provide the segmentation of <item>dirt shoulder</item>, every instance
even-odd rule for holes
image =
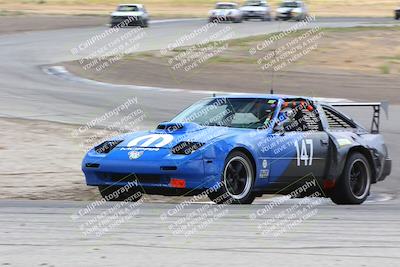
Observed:
[[[214,54],[195,68],[189,70],[177,65],[184,58],[190,62],[195,53],[205,51],[205,47],[189,47],[176,49],[161,57],[159,51],[129,55],[101,71],[97,71],[93,68],[85,69],[77,62],[67,62],[63,64],[72,73],[91,79],[106,82],[121,84],[130,84],[171,88],[179,88],[195,90],[209,90],[243,92],[268,92],[273,79],[276,92],[288,94],[307,95],[323,97],[346,98],[357,100],[375,100],[387,99],[394,103],[400,103],[399,85],[400,79],[400,27],[389,28],[322,29],[320,38],[314,40],[315,49],[309,51],[281,69],[269,68],[263,70],[263,66],[276,58],[267,58],[260,65],[258,61],[275,49],[285,51],[276,57],[292,52],[292,46],[287,46],[308,31],[304,31],[285,38],[254,56],[249,56],[249,49],[255,46],[267,38],[261,36],[228,41],[227,48],[220,53]],[[320,33],[315,32],[310,40]]]
[[[83,174],[80,169],[81,160],[84,156],[84,152],[80,145],[80,140],[76,138],[72,138],[71,134],[78,126],[32,120],[14,119],[0,118],[0,126],[2,130],[2,137],[0,141],[0,154],[2,159],[0,162],[0,177],[2,181],[6,181],[0,188],[0,198],[17,199],[41,199],[74,200],[91,200],[97,197],[97,189],[85,187]]]
[[[52,30],[68,28],[74,28],[87,27],[100,26],[104,25],[109,22],[108,16],[69,16],[61,15],[57,16],[47,15],[8,15],[6,16],[0,16],[0,34],[7,34],[11,33],[32,31],[45,30]]]
[[[81,162],[88,148],[108,137],[118,135],[118,132],[105,129],[89,128],[76,134],[78,129],[82,129],[80,125],[75,125],[44,121],[0,117],[0,127],[2,131],[0,142],[0,180],[4,182],[0,187],[0,199],[60,200],[92,201],[102,199],[96,187],[90,187],[85,184],[85,179],[81,169]],[[145,201],[153,202],[174,203],[183,197],[168,197],[147,195]]]

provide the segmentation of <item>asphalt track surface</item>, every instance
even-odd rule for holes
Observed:
[[[362,206],[336,206],[329,202],[318,205],[316,214],[291,230],[277,237],[263,235],[259,226],[265,218],[249,219],[250,215],[263,208],[267,200],[257,201],[254,205],[225,207],[225,215],[191,236],[174,235],[170,229],[171,221],[162,221],[159,216],[175,208],[176,204],[146,203],[140,206],[135,216],[101,237],[85,236],[80,229],[80,225],[70,216],[91,203],[51,201],[0,201],[0,265],[23,266],[122,266],[188,266],[192,265],[249,266],[371,266],[400,266],[400,258],[399,169],[400,147],[398,140],[400,129],[398,122],[400,107],[391,105],[389,120],[383,120],[382,130],[394,162],[392,174],[385,182],[374,186],[370,200]],[[152,127],[158,122],[169,118],[194,101],[205,96],[204,92],[179,91],[140,87],[115,87],[76,80],[69,80],[44,72],[43,68],[79,58],[84,54],[73,56],[69,51],[92,35],[106,31],[106,27],[68,29],[40,32],[30,32],[0,36],[0,116],[83,124],[113,109],[130,98],[137,97],[140,107],[148,114],[145,126]],[[161,49],[184,34],[202,26],[205,22],[200,19],[152,23],[139,47],[140,51]],[[284,29],[289,23],[249,23],[231,25],[237,37],[274,32]],[[364,25],[393,24],[392,19],[322,19],[312,24],[322,27],[348,27]],[[189,205],[177,214],[174,220],[182,218],[205,204]],[[370,117],[370,111],[353,110],[352,114],[367,124]],[[295,204],[300,200],[292,200],[273,209],[277,213]],[[108,204],[94,210],[86,219],[91,218],[113,206]],[[196,38],[185,44],[197,43],[201,38]],[[205,210],[213,210],[212,205]]]

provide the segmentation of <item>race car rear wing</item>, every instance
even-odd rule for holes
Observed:
[[[382,108],[385,113],[387,119],[388,117],[389,108],[389,104],[386,100],[382,102],[353,102],[333,103],[328,103],[331,105],[335,107],[372,107],[373,109],[373,116],[371,126],[371,133],[375,134],[379,133],[380,119],[380,112]]]

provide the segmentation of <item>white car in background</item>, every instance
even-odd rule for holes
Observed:
[[[300,1],[285,1],[281,3],[281,5],[277,8],[276,13],[276,20],[288,20],[292,19],[298,21],[306,19],[308,15],[308,10],[304,2]]]
[[[235,23],[241,23],[243,19],[241,9],[240,11],[239,7],[236,3],[226,2],[218,2],[215,7],[214,9],[209,11],[209,21],[212,22],[227,21],[231,21]]]
[[[135,26],[148,27],[149,15],[145,8],[142,4],[120,4],[117,8],[111,15],[111,27],[120,26],[120,27],[127,26]]]
[[[247,0],[240,9],[242,11],[242,15],[244,20],[253,19],[260,19],[264,21],[270,21],[272,17],[271,14],[271,9],[267,2],[268,1],[256,0]]]

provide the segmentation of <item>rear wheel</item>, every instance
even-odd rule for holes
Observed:
[[[228,155],[225,164],[222,176],[222,184],[220,188],[215,192],[209,194],[209,198],[214,202],[218,204],[222,204],[226,203],[231,204],[250,204],[255,200],[255,195],[253,192],[253,188],[255,177],[255,172],[252,165],[251,161],[246,154],[239,151],[234,151]]]
[[[102,197],[107,201],[124,201],[135,202],[139,200],[140,200],[143,194],[139,189],[140,188],[129,188],[127,189],[123,187],[117,186],[98,186],[99,190]]]
[[[343,173],[332,192],[331,197],[332,201],[337,204],[362,204],[367,198],[369,194],[371,183],[371,170],[368,161],[365,156],[360,153],[352,153],[349,157],[346,163]]]

